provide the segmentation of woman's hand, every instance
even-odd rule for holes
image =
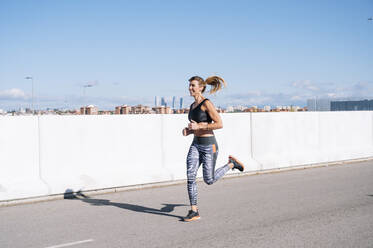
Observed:
[[[199,129],[199,127],[198,123],[193,120],[191,120],[191,121],[188,125],[188,129],[190,130],[194,130],[192,131],[197,130]]]
[[[191,133],[187,127],[185,127],[182,131],[183,136],[187,136]]]
[[[194,131],[189,129],[188,127],[185,127],[182,131],[183,136],[187,136],[194,133]]]

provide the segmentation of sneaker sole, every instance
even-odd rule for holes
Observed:
[[[242,162],[241,162],[234,157],[232,156],[230,156],[228,157],[232,159],[236,161],[234,162],[236,162],[241,166],[242,166],[243,169],[242,172],[244,171],[245,167]]]
[[[197,220],[201,219],[200,218],[200,216],[196,217],[198,216],[194,217],[190,219],[184,219],[185,222],[189,222]]]

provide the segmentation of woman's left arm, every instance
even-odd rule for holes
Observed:
[[[219,129],[223,128],[223,124],[220,116],[212,102],[208,100],[203,103],[203,105],[213,121],[213,123],[201,122],[203,123],[198,123],[199,129],[204,130],[212,130]]]

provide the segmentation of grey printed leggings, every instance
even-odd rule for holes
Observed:
[[[187,185],[190,202],[191,205],[197,205],[197,187],[196,180],[197,172],[201,164],[203,165],[203,179],[209,186],[225,175],[230,168],[227,164],[219,168],[215,171],[215,165],[218,153],[218,147],[214,136],[209,137],[195,137],[190,147],[187,157]]]

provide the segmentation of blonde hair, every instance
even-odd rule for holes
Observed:
[[[194,76],[189,79],[189,82],[191,82],[195,80],[198,81],[199,85],[204,87],[202,91],[202,94],[205,90],[207,85],[210,85],[211,87],[210,92],[208,93],[213,94],[222,89],[222,85],[224,85],[224,87],[226,87],[226,83],[223,78],[222,78],[218,76],[211,76],[209,77],[205,80],[202,78],[198,76]]]

